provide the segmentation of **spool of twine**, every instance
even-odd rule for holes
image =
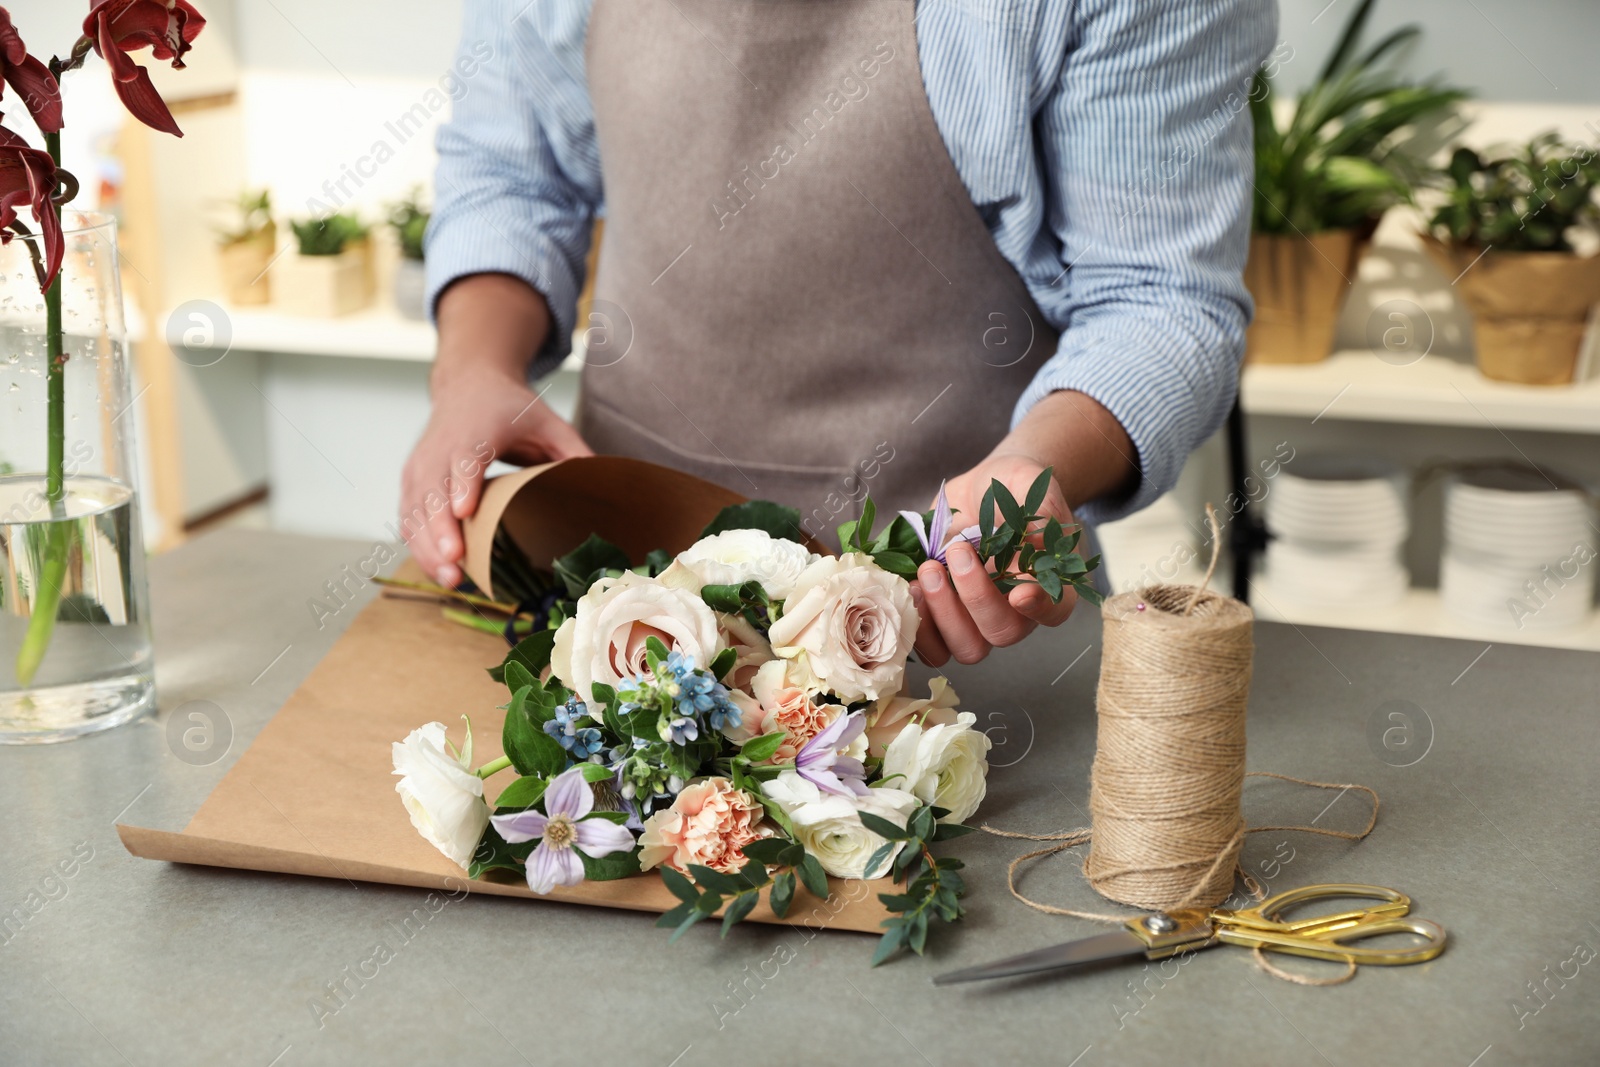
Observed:
[[[1252,611],[1237,600],[1191,586],[1157,586],[1112,597],[1103,605],[1103,658],[1098,690],[1098,745],[1090,779],[1091,845],[1083,870],[1092,887],[1110,900],[1154,910],[1217,905],[1229,896],[1246,830],[1241,805],[1246,753],[1246,709],[1252,665]]]

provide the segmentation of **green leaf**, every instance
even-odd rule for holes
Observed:
[[[797,867],[800,880],[812,895],[823,901],[828,900],[829,892],[826,873],[814,856],[807,853]]]
[[[533,678],[537,678],[549,664],[556,631],[546,629],[536,631],[521,640],[508,653],[500,665],[489,669],[489,674],[498,682],[505,682],[505,667],[514,662],[526,669]]]
[[[760,763],[773,757],[788,737],[787,733],[781,730],[752,739],[740,748],[740,755],[753,763]]]
[[[780,918],[786,917],[793,898],[795,886],[795,876],[793,871],[785,871],[775,877],[769,895],[769,904],[775,914]],[[745,852],[748,856],[748,847]]]
[[[724,680],[729,671],[733,669],[738,657],[737,649],[730,647],[720,652],[712,661],[709,668],[711,674],[720,681]]]
[[[928,929],[928,913],[924,911],[919,913],[910,922],[910,933],[908,939],[908,946],[919,955],[923,955]]]
[[[656,577],[669,566],[675,558],[673,554],[663,549],[658,548],[651,550],[645,557],[644,564],[646,576]]]
[[[891,842],[911,840],[912,834],[905,828],[899,826],[879,816],[863,811],[859,816],[863,826]]]
[[[891,927],[881,938],[871,959],[871,966],[876,967],[882,963],[904,943],[906,929],[903,923]]]
[[[917,840],[925,840],[931,837],[934,831],[935,819],[932,811],[929,807],[925,806],[918,809],[909,821],[908,829]]]
[[[744,920],[755,906],[760,896],[756,891],[752,890],[740,894],[730,903],[724,914],[721,931],[721,936],[725,938],[734,925]]]
[[[974,827],[958,823],[940,823],[931,839],[936,842],[954,839],[976,831]]]
[[[691,905],[699,898],[700,892],[690,880],[675,869],[663,866],[659,870],[663,882],[672,893],[680,900]]]
[[[688,870],[696,884],[704,889],[727,895],[733,895],[742,892],[742,887],[737,879],[705,866],[690,864]]]
[[[519,773],[524,776],[533,775],[549,779],[566,767],[566,754],[559,744],[534,724],[526,705],[533,687],[526,687],[515,693],[507,709],[502,735],[503,750]]]
[[[892,550],[883,550],[872,553],[872,557],[875,563],[883,569],[907,579],[914,578],[920,561],[905,553]]]
[[[729,530],[740,529],[762,530],[774,537],[799,542],[805,540],[800,525],[801,516],[797,509],[765,500],[753,500],[723,508],[701,533],[702,538]]]
[[[773,836],[755,841],[743,847],[742,851],[747,858],[774,866],[784,862],[782,856],[793,843],[782,837]]]
[[[538,843],[536,840],[514,844],[505,841],[491,823],[487,825],[467,867],[469,877],[475,879],[493,871],[512,872],[521,877],[524,871],[524,861]]]
[[[547,780],[541,776],[528,775],[513,780],[501,791],[495,802],[496,809],[529,808],[537,804],[542,798],[547,786]]]
[[[897,845],[891,841],[882,845],[872,854],[864,868],[863,877],[868,879],[879,877],[883,872],[879,871],[880,864],[885,862]]]
[[[515,660],[508,659],[504,664],[503,674],[505,683],[513,694],[520,689],[533,687],[536,683],[536,676],[530,672],[525,665]]]
[[[625,825],[629,817],[629,813],[620,811],[603,811],[597,810],[591,812],[585,819],[598,819],[610,822],[617,825]]]
[[[641,870],[636,850],[615,852],[603,857],[596,858],[583,854],[580,849],[579,854],[584,870],[585,879],[589,881],[599,881],[616,880],[638,875]]]
[[[570,597],[579,598],[585,594],[594,580],[607,571],[621,571],[629,569],[631,564],[626,554],[618,547],[592,533],[580,546],[555,560],[552,565],[552,572],[563,582]]]
[[[1029,516],[1038,515],[1052,481],[1053,467],[1046,467],[1035,479],[1027,491],[1023,507],[1025,512]]]
[[[612,780],[615,776],[615,772],[604,764],[586,763],[580,764],[582,778],[589,784]]]
[[[655,923],[656,927],[667,928],[679,926],[686,919],[692,915],[692,903],[681,903],[658,917]]]

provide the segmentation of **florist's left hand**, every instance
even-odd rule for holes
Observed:
[[[957,537],[947,547],[948,570],[934,559],[924,562],[910,588],[921,619],[915,646],[919,658],[929,666],[940,667],[952,658],[966,665],[983,659],[992,648],[1016,644],[1038,625],[1056,626],[1068,618],[1078,599],[1070,586],[1056,604],[1031,581],[1004,593],[996,587],[972,545]],[[978,507],[992,479],[998,479],[1021,501],[1032,483],[1048,464],[1031,455],[1018,452],[996,452],[971,469],[946,483],[947,501],[956,512],[951,529],[961,530],[978,522]],[[1059,483],[1053,479],[1039,513],[1071,527],[1075,521]]]

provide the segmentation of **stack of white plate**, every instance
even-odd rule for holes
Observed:
[[[1346,457],[1305,457],[1270,482],[1265,501],[1266,523],[1273,538],[1266,552],[1266,576],[1276,596],[1306,608],[1341,608],[1390,604],[1402,599],[1409,585],[1409,574],[1400,559],[1400,551],[1409,533],[1408,478],[1392,465],[1381,461]]]
[[[1556,488],[1538,470],[1515,468],[1496,468],[1455,475],[1445,487],[1444,547],[1440,577],[1441,597],[1448,611],[1464,620],[1495,628],[1548,630],[1577,627],[1586,620],[1592,608],[1595,574],[1595,539],[1589,501],[1581,490]]]

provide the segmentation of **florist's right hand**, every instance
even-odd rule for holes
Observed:
[[[465,552],[461,521],[476,512],[488,467],[496,459],[525,466],[593,453],[575,429],[543,401],[521,380],[496,369],[463,367],[435,382],[432,413],[426,428],[403,469],[401,503],[401,532],[419,565],[442,586],[456,587],[464,577],[460,565]]]

